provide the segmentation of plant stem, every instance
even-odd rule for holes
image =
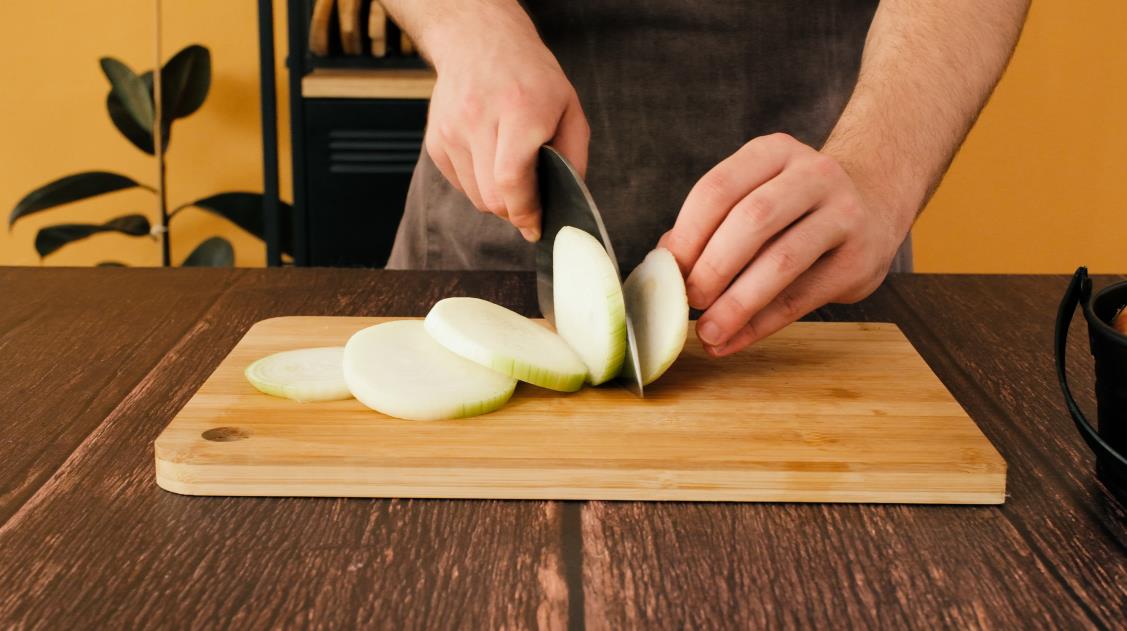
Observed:
[[[158,159],[160,171],[159,176],[159,199],[161,234],[162,258],[162,266],[167,267],[171,266],[170,245],[169,218],[166,190],[165,160],[164,162],[163,152]]]
[[[166,189],[166,168],[163,141],[162,87],[161,14],[161,0],[154,0],[155,34],[155,66],[153,74],[154,120],[152,133],[154,142],[154,153],[157,159],[158,167],[158,190],[160,225],[160,234],[162,249],[162,266],[167,267],[171,266],[170,247],[169,218]]]

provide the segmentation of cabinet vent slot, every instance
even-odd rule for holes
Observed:
[[[339,129],[329,131],[329,173],[356,174],[410,174],[413,170],[421,150],[423,131],[379,130],[361,130]]]

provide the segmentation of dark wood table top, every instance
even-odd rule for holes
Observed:
[[[879,627],[1121,628],[1127,618],[1127,511],[1093,476],[1093,459],[1072,427],[1055,380],[1051,351],[1052,324],[1065,277],[920,275],[892,277],[873,297],[857,305],[827,307],[813,318],[896,322],[1009,463],[1007,502],[997,507],[874,505],[659,503],[239,498],[195,498],[165,493],[154,484],[152,441],[253,322],[279,315],[421,315],[441,296],[474,295],[535,315],[535,288],[531,274],[317,270],[8,269],[0,274],[0,626],[69,628],[204,627],[654,628]],[[1071,340],[1075,389],[1089,410],[1094,404],[1083,324],[1076,325]]]

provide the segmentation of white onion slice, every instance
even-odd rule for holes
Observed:
[[[455,297],[441,300],[432,307],[425,320],[426,330],[438,343],[458,355],[510,377],[552,390],[570,392],[580,389],[587,376],[586,367],[578,356],[559,335],[527,318],[508,309],[481,299],[466,297]]]
[[[344,349],[343,370],[346,382],[353,395],[363,404],[386,415],[412,420],[435,420],[468,417],[490,412],[503,406],[511,396],[517,383],[514,379],[479,365],[451,352],[436,342],[425,330],[422,322],[417,320],[403,320],[379,324],[359,331],[350,338]]]
[[[262,393],[303,402],[326,401],[352,398],[342,372],[343,347],[324,347],[293,350],[276,353],[258,360],[248,366],[244,373],[249,382]]]
[[[598,385],[616,377],[622,369],[626,351],[625,308],[621,285],[615,268],[602,244],[587,232],[569,226],[563,228],[556,234],[553,249],[553,299],[557,332],[578,354],[586,365],[591,385]]]

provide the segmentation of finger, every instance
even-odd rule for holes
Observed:
[[[812,177],[808,170],[797,165],[789,166],[780,174],[753,191],[735,205],[711,237],[687,278],[686,287],[690,305],[700,310],[710,306],[755,256],[769,239],[784,230],[821,202],[828,195],[829,183],[827,179]]]
[[[680,265],[684,274],[688,274],[704,249],[708,240],[735,204],[749,193],[780,173],[790,158],[804,146],[781,134],[775,134],[754,139],[706,173],[692,188],[680,210],[668,241],[669,248]]]
[[[659,239],[657,243],[657,248],[662,248],[669,249],[668,243],[671,232],[671,230],[665,232]]]
[[[549,143],[555,148],[573,165],[581,177],[585,177],[588,163],[588,154],[590,135],[590,127],[577,97],[574,97],[562,115],[555,135]]]
[[[489,212],[482,200],[477,187],[472,158],[467,151],[448,146],[447,153],[463,191],[477,209],[483,212]]]
[[[497,131],[496,126],[487,126],[478,133],[472,145],[472,164],[479,194],[486,209],[496,215],[505,219],[509,218],[502,198],[495,183],[494,171],[497,137]]]
[[[723,345],[706,347],[707,352],[714,357],[723,357],[737,352],[775,333],[805,315],[835,300],[838,293],[837,285],[841,282],[836,271],[837,261],[830,256],[819,261],[801,276],[755,316]]]
[[[495,183],[508,213],[510,222],[518,229],[527,241],[537,241],[540,236],[540,209],[535,170],[536,162],[540,146],[552,136],[555,130],[546,130],[529,120],[527,116],[510,116],[502,119],[498,128],[498,138],[494,168]]]
[[[758,313],[768,305],[781,296],[787,301],[790,295],[783,292],[825,254],[843,243],[847,234],[841,222],[834,220],[832,212],[823,209],[811,214],[786,231],[766,247],[762,252],[701,317],[697,325],[698,338],[707,346],[722,346]]]
[[[442,144],[429,132],[425,141],[427,153],[436,167],[447,181],[457,190],[462,192],[463,190],[453,166]]]

